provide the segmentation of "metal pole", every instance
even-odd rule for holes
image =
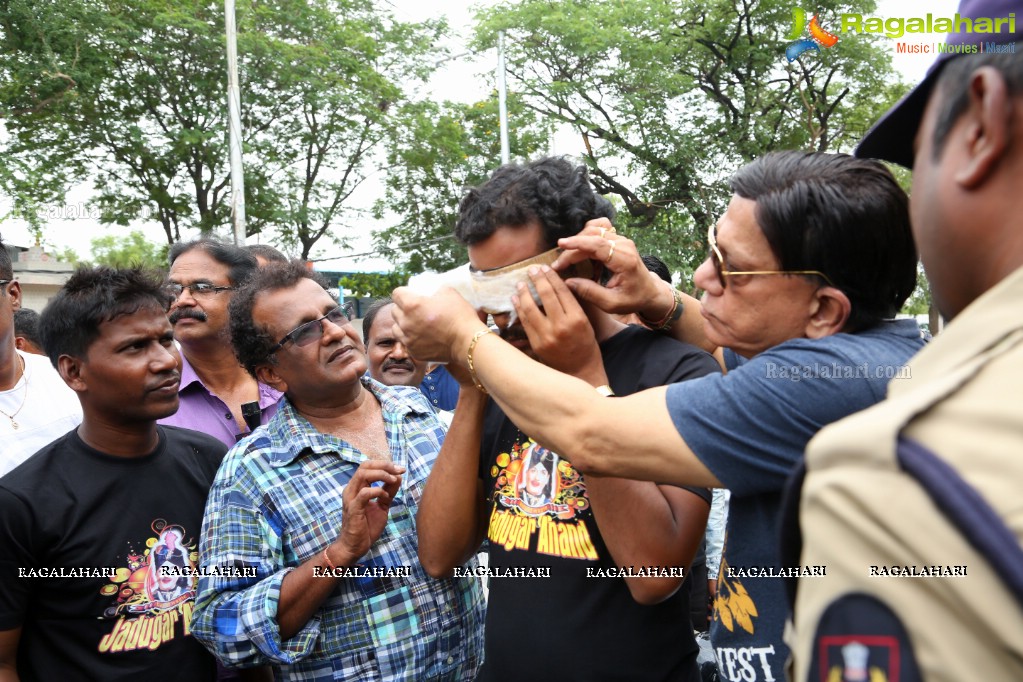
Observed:
[[[508,135],[508,125],[506,83],[506,74],[504,50],[504,32],[500,31],[498,35],[499,40],[498,45],[498,70],[499,108],[500,137],[501,145],[501,158],[502,164],[508,164],[510,161],[510,153]]]
[[[240,92],[238,74],[236,29],[234,0],[225,0],[225,23],[227,42],[229,134],[231,186],[231,217],[235,244],[242,247],[245,243],[245,211],[240,108]]]

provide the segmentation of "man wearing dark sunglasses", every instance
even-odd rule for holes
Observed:
[[[424,395],[413,386],[385,386],[368,377],[365,349],[349,318],[352,310],[339,304],[301,263],[272,263],[260,270],[236,292],[230,306],[231,338],[237,358],[251,374],[286,395],[268,426],[238,443],[227,456],[210,493],[200,547],[202,565],[229,563],[252,570],[248,577],[201,577],[193,631],[223,662],[233,666],[274,665],[278,680],[472,680],[482,657],[483,594],[474,575],[438,580],[428,577],[416,558],[415,516],[425,481],[444,438],[444,429]]]
[[[174,244],[169,253],[170,267],[166,289],[173,300],[169,315],[181,351],[182,371],[180,394],[180,410],[160,423],[198,430],[218,438],[229,447],[254,428],[267,422],[274,413],[281,394],[273,388],[255,380],[237,363],[228,339],[228,306],[234,291],[258,268],[255,256],[243,249],[211,239]]]
[[[680,305],[685,309],[672,326],[725,349],[722,356],[729,371],[606,401],[583,383],[528,360],[488,334],[478,337],[472,357],[478,379],[516,424],[585,473],[632,477],[644,480],[730,488],[732,497],[711,633],[722,677],[730,682],[782,680],[787,649],[781,637],[787,612],[780,562],[777,518],[786,481],[802,460],[805,444],[825,425],[882,400],[888,381],[923,343],[915,322],[891,320],[915,286],[916,256],[910,231],[907,197],[883,165],[842,155],[785,152],[766,155],[741,169],[731,180],[733,198],[708,237],[708,256],[695,273],[695,284],[704,291],[702,303],[676,296],[648,275],[633,244],[597,222],[558,245],[578,252],[561,256],[555,267],[586,257],[601,261],[613,272],[605,288],[577,278],[567,282],[577,295],[615,313],[637,310],[651,320],[670,319]],[[425,300],[400,289],[394,294],[402,337],[419,357],[467,364],[469,344],[483,326],[451,292]],[[564,301],[565,284],[549,269],[536,272],[532,279],[544,302]],[[529,296],[520,296],[517,310],[525,326],[550,324]]]

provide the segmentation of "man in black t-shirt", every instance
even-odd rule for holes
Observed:
[[[169,299],[159,281],[139,271],[98,268],[76,271],[42,314],[40,329],[49,358],[81,402],[84,417],[81,425],[36,453],[0,480],[0,677],[16,669],[16,679],[50,681],[139,679],[188,682],[215,679],[215,660],[189,634],[195,591],[196,548],[207,493],[226,449],[218,440],[200,433],[155,423],[177,410],[180,362],[166,313]]]
[[[448,576],[488,539],[491,572],[483,680],[558,679],[601,680],[698,680],[695,644],[682,575],[702,537],[709,506],[709,491],[608,478],[585,480],[569,463],[523,434],[468,376],[460,376],[462,388],[450,430],[426,487],[417,518],[420,561],[433,576]],[[481,187],[471,190],[462,202],[455,235],[468,246],[470,265],[488,292],[495,322],[507,342],[565,372],[584,366],[588,357],[579,357],[571,338],[596,334],[609,384],[597,387],[607,394],[625,394],[718,371],[718,364],[705,352],[634,325],[626,325],[601,312],[571,320],[550,309],[545,337],[527,338],[522,326],[510,319],[511,303],[500,309],[496,288],[507,286],[507,297],[529,294],[516,286],[515,276],[542,262],[559,237],[576,234],[589,219],[606,215],[607,205],[591,190],[584,170],[559,159],[543,159],[525,166],[503,166]],[[648,572],[655,566],[656,577],[621,577],[619,569]],[[498,572],[519,574],[527,577],[498,577]]]

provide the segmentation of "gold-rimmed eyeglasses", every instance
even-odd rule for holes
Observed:
[[[785,270],[763,271],[736,271],[726,270],[723,263],[724,259],[716,241],[716,225],[711,224],[708,229],[708,236],[709,256],[713,265],[722,289],[727,288],[727,278],[733,276],[748,275],[752,276],[761,275],[809,275],[821,277],[829,286],[835,286],[832,282],[824,273],[814,270]]]

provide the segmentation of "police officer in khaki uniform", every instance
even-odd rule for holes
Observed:
[[[957,24],[947,43],[965,48],[941,55],[925,80],[869,132],[856,154],[890,160],[913,169],[911,213],[914,235],[940,311],[952,323],[910,363],[908,377],[891,381],[887,401],[825,429],[809,444],[799,514],[803,545],[800,564],[826,564],[828,577],[800,580],[795,598],[794,629],[790,632],[796,682],[827,680],[940,680],[949,682],[1023,680],[1023,419],[1023,211],[1020,207],[1023,169],[1023,15],[1017,21],[1018,0],[965,0],[958,11],[973,22]]]

